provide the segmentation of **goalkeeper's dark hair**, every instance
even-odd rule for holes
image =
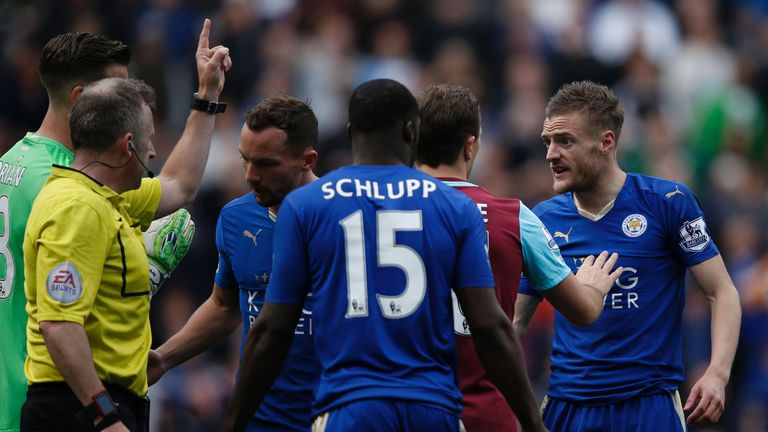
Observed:
[[[42,51],[38,69],[41,81],[53,101],[60,101],[67,97],[72,87],[77,83],[86,84],[107,77],[107,67],[114,65],[121,65],[127,67],[131,59],[131,53],[129,47],[121,42],[114,40],[102,35],[80,32],[60,34],[48,41]]]
[[[366,133],[388,131],[411,120],[415,125],[418,118],[418,105],[415,98],[407,88],[398,82],[390,79],[376,79],[365,83],[356,88],[351,95],[348,108],[349,124],[352,129]]]
[[[283,130],[287,135],[287,146],[293,155],[300,155],[308,148],[312,148],[317,144],[318,134],[318,121],[308,102],[285,94],[279,94],[263,100],[247,112],[245,123],[250,130],[257,132],[273,127]]]

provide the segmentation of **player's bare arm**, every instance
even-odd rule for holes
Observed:
[[[518,339],[522,338],[537,308],[541,301],[538,297],[522,293],[518,293],[514,307],[513,329],[515,334]]]
[[[542,291],[543,296],[564,316],[575,325],[589,325],[599,318],[602,312],[604,298],[623,271],[623,267],[613,268],[618,259],[618,254],[614,253],[609,256],[605,250],[596,258],[592,256],[586,257],[575,276],[570,274],[559,283],[550,289]],[[515,313],[513,325],[515,333],[518,338],[522,337],[540,301],[537,297],[519,293],[515,303]]]
[[[295,329],[302,312],[303,304],[279,304],[266,301],[260,314],[247,336],[242,355],[239,378],[235,387],[233,396],[227,407],[221,431],[239,431],[243,430],[277,377],[289,353]]]
[[[466,288],[454,290],[468,321],[478,355],[491,380],[498,386],[511,408],[513,409],[525,431],[545,431],[527,374],[520,344],[513,330],[511,322],[499,305],[495,295],[495,290],[491,288]]]
[[[148,384],[152,385],[156,382],[169,370],[208,350],[234,331],[242,321],[239,309],[238,299],[236,291],[222,289],[214,283],[212,294],[193,314],[181,330],[155,350],[150,351],[148,367]]]
[[[61,321],[40,321],[40,330],[47,348],[56,367],[69,386],[83,405],[88,407],[92,402],[92,397],[106,390],[98,376],[94,365],[92,352],[84,329],[80,323]],[[106,430],[122,431],[128,429],[119,421]],[[102,419],[98,418],[94,423],[95,424]]]
[[[623,271],[622,266],[612,270],[618,259],[618,254],[614,253],[609,256],[608,252],[604,251],[596,258],[591,255],[585,259],[575,276],[569,275],[561,282],[550,290],[541,291],[545,298],[561,313],[570,321],[577,325],[588,325],[597,320],[602,312],[604,298]]]
[[[214,127],[215,115],[193,109],[189,115],[185,129],[180,139],[169,156],[158,177],[161,182],[163,191],[157,212],[156,217],[164,216],[191,202],[196,195],[208,157]],[[195,56],[199,81],[197,98],[209,101],[218,101],[225,82],[225,73],[232,65],[228,47],[221,46],[209,47],[211,21],[206,19],[200,34],[197,51]]]
[[[709,366],[702,377],[693,385],[683,410],[688,413],[687,422],[692,425],[712,424],[718,421],[724,409],[725,399],[725,388],[729,380],[738,340],[741,318],[741,308],[738,293],[727,272],[720,254],[689,268],[710,303],[712,320],[711,325],[711,358]]]

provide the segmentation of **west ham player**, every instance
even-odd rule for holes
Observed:
[[[473,332],[480,357],[526,429],[543,430],[511,323],[497,303],[485,245],[485,231],[476,204],[461,193],[412,167],[418,135],[418,104],[405,86],[391,80],[373,80],[359,86],[350,97],[348,133],[352,142],[354,166],[343,167],[288,195],[282,204],[275,234],[275,260],[264,309],[247,337],[239,381],[227,412],[224,430],[239,430],[262,399],[281,366],[307,293],[313,292],[315,345],[322,371],[314,407],[316,430],[343,431],[458,431],[461,397],[455,383],[455,346],[452,332],[451,287],[455,290]]]
[[[475,201],[484,219],[488,233],[490,259],[496,285],[496,295],[504,311],[512,319],[521,271],[550,302],[572,321],[585,326],[597,319],[603,308],[603,298],[623,269],[610,270],[618,257],[614,254],[602,269],[590,260],[588,265],[583,265],[575,277],[563,261],[554,241],[540,220],[519,200],[500,198],[467,180],[479,150],[481,132],[479,103],[470,90],[462,86],[441,84],[431,86],[424,91],[419,100],[420,132],[417,159],[419,169],[436,177],[466,194]],[[459,357],[459,386],[463,395],[464,407],[462,419],[467,431],[516,431],[515,417],[497,388],[491,383],[478,359],[464,316],[454,300],[454,329]]]
[[[249,331],[264,305],[264,297],[272,269],[274,227],[278,208],[289,191],[318,179],[312,170],[317,160],[317,153],[313,148],[317,140],[318,126],[316,116],[306,103],[290,96],[278,95],[262,101],[248,112],[242,129],[239,150],[245,166],[245,177],[253,191],[227,204],[222,210],[217,225],[216,234],[219,262],[211,297],[202,304],[180,331],[152,353],[148,382],[154,383],[168,370],[207,350],[227,337],[243,321],[243,347]],[[295,336],[285,367],[247,427],[248,431],[310,431],[312,419],[310,408],[319,369],[312,342],[311,300],[307,298],[294,331]]]
[[[565,261],[575,270],[583,258],[607,247],[618,252],[624,271],[605,300],[604,312],[598,321],[587,327],[574,326],[557,313],[551,363],[552,372],[549,391],[542,408],[545,422],[549,430],[570,430],[681,431],[686,429],[684,411],[688,412],[687,422],[692,425],[716,422],[723,411],[725,392],[738,339],[741,313],[738,296],[710,234],[697,200],[687,187],[679,183],[622,171],[616,162],[616,147],[623,120],[623,111],[618,100],[607,87],[589,82],[567,84],[548,102],[542,135],[554,179],[554,189],[559,195],[536,206],[534,211],[554,235]],[[682,349],[682,323],[686,268],[690,271],[710,302],[712,309],[712,349],[710,366],[693,387],[683,409],[677,388],[683,380]],[[529,317],[538,302],[537,294],[523,281],[515,308],[515,315]],[[523,328],[527,321],[515,323]]]

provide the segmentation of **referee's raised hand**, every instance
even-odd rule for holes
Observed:
[[[224,85],[225,77],[224,72],[229,70],[232,65],[232,61],[229,55],[229,48],[222,45],[218,45],[210,48],[210,40],[211,20],[206,18],[200,35],[197,50],[195,55],[199,80],[198,97],[205,100],[217,101]]]

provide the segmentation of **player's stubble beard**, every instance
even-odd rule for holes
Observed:
[[[256,189],[249,181],[249,186],[251,186],[252,192],[258,204],[267,208],[279,207],[282,202],[289,192],[299,187],[298,183],[281,187],[280,186],[267,189],[259,187],[258,190],[262,197],[257,196]]]
[[[279,197],[270,191],[260,190],[261,196],[257,195],[257,193],[252,187],[252,193],[257,203],[263,207],[269,208],[275,206],[279,205],[283,200],[284,196]]]
[[[576,193],[593,190],[598,184],[601,172],[604,170],[602,162],[602,157],[599,151],[599,147],[596,145],[590,147],[589,151],[582,157],[582,161],[571,161],[568,165],[568,178],[563,181],[554,180],[553,189],[559,194],[570,192]]]

